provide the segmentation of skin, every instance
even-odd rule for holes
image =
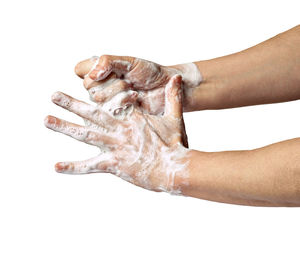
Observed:
[[[183,84],[183,107],[185,112],[212,109],[222,109],[253,105],[275,103],[296,100],[300,98],[299,76],[300,64],[300,25],[299,25],[264,42],[248,49],[234,54],[210,60],[201,61],[195,62],[203,78],[201,85],[194,88],[190,88]],[[131,67],[128,71],[124,68],[116,71],[122,73],[127,78],[127,82],[123,79],[118,79],[118,82],[123,84],[119,90],[125,90],[129,87],[137,91],[149,94],[163,107],[163,96],[159,96],[163,93],[163,88],[174,73],[174,72],[182,70],[182,64],[171,66],[164,66],[144,60],[137,59],[133,57],[129,57],[102,55],[100,59],[99,63],[94,70],[90,72],[88,76],[84,77],[90,70],[95,62],[89,59],[82,61],[76,65],[75,71],[78,76],[84,79],[84,84],[87,89],[107,83],[113,77],[117,77],[114,73],[118,66],[117,64],[112,70],[107,67],[116,60],[122,60],[131,63]],[[108,70],[109,76],[96,81],[98,70]],[[142,108],[146,111],[149,110],[149,104],[146,96],[140,99]],[[104,93],[99,93],[98,97],[93,99],[97,102],[101,102],[106,100]],[[151,89],[141,86],[149,79],[152,85]],[[147,63],[152,63],[157,67],[154,72]]]
[[[95,66],[97,59],[94,57],[80,62],[75,68],[76,74],[83,79],[83,83],[85,87],[89,92],[93,101],[100,104],[111,99],[115,95],[122,91],[132,89],[139,92],[137,101],[141,111],[154,115],[162,114],[164,110],[165,87],[173,75],[181,75],[182,66],[180,64],[177,68],[163,66],[146,60],[129,57],[121,57],[105,55],[101,56],[97,65]],[[183,87],[185,91],[188,87],[183,81]],[[95,90],[95,88],[99,88],[100,86],[102,90]]]
[[[179,175],[175,175],[174,186],[179,188],[184,195],[209,200],[227,203],[256,206],[300,206],[300,138],[278,143],[254,150],[244,151],[211,152],[209,153],[192,150],[188,151],[184,159],[188,173],[188,180]],[[194,111],[208,109],[222,109],[252,105],[282,102],[300,99],[300,25],[262,43],[239,53],[210,60],[195,62],[201,74],[203,79],[200,85],[192,88],[183,82],[183,90],[182,107],[184,111]],[[76,66],[75,71],[79,77],[83,78],[85,87],[89,90],[99,86],[104,88],[91,95],[91,99],[101,104],[110,99],[115,94],[121,91],[131,89],[139,93],[136,107],[143,114],[160,114],[165,106],[164,94],[165,88],[174,73],[181,73],[184,65],[164,66],[131,57],[124,57],[104,55],[100,59],[98,65],[92,68],[96,60],[84,60]],[[153,65],[157,68],[148,68]],[[153,104],[156,108],[151,108]]]
[[[95,157],[84,161],[68,162],[63,162],[57,163],[55,167],[58,172],[72,174],[82,174],[102,172],[114,174],[136,185],[150,190],[161,191],[176,192],[178,188],[174,181],[174,166],[184,165],[187,159],[179,156],[186,150],[183,145],[187,146],[186,137],[182,115],[181,92],[181,76],[175,75],[169,81],[165,88],[165,108],[164,115],[159,116],[144,114],[136,107],[133,106],[137,98],[137,93],[133,92],[127,93],[121,102],[120,108],[129,102],[133,108],[122,120],[118,119],[104,111],[100,106],[93,106],[73,98],[60,92],[56,92],[52,97],[52,101],[56,104],[78,115],[88,121],[86,125],[82,126],[62,120],[52,116],[47,116],[45,120],[45,124],[48,128],[72,137],[78,140],[101,148],[101,153]],[[169,159],[174,161],[175,164],[169,163]],[[176,173],[180,176],[180,171]],[[183,166],[181,170],[185,170]]]
[[[185,195],[219,202],[243,205],[258,206],[300,206],[300,138],[280,142],[258,149],[246,151],[238,151],[216,152],[209,153],[196,151],[191,151],[189,168],[190,172],[189,186],[182,187],[182,190]]]

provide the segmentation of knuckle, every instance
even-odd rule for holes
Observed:
[[[94,93],[93,96],[93,100],[99,103],[104,103],[107,99],[107,95],[105,93],[101,92],[96,92],[98,93]]]
[[[95,141],[97,137],[98,136],[94,133],[96,132],[91,131],[87,131],[85,135],[85,139],[84,140],[88,142]]]
[[[106,64],[110,61],[110,55],[101,55],[99,61],[99,63]]]

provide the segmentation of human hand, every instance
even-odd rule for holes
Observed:
[[[171,67],[163,66],[146,60],[130,57],[104,55],[99,58],[95,57],[82,61],[75,66],[75,71],[78,76],[84,79],[84,86],[89,92],[92,100],[98,103],[102,103],[107,101],[120,92],[130,88],[138,92],[138,96],[137,101],[141,110],[146,113],[157,115],[163,113],[164,109],[164,97],[165,87],[171,77],[177,74],[182,75],[183,91],[186,96],[192,89],[200,84],[202,78],[197,66],[193,63],[184,64]]]
[[[150,190],[159,191],[166,191],[176,193],[180,193],[180,184],[187,182],[188,172],[185,166],[187,162],[186,154],[188,150],[183,145],[187,145],[182,115],[181,92],[181,77],[178,74],[170,79],[165,88],[165,108],[163,116],[154,116],[143,113],[133,105],[137,98],[137,92],[133,91],[121,92],[117,96],[122,95],[120,102],[120,106],[116,109],[112,109],[109,104],[101,106],[93,106],[75,99],[60,92],[55,93],[52,97],[52,101],[56,104],[78,115],[86,120],[86,126],[82,126],[65,121],[48,115],[45,120],[46,127],[55,131],[65,134],[85,143],[99,147],[101,151],[99,155],[88,160],[71,162],[65,162],[57,163],[55,167],[58,172],[72,174],[81,174],[103,172],[112,173],[134,184]],[[108,109],[106,112],[103,107]]]

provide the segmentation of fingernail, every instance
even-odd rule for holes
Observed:
[[[52,102],[56,102],[56,103],[60,101],[62,99],[63,95],[62,93],[58,91],[59,92],[55,92],[52,96],[51,98]]]
[[[44,120],[44,125],[48,128],[49,128],[53,127],[56,123],[56,118],[52,116],[48,115]]]
[[[58,162],[60,163],[56,163],[55,166],[55,170],[58,172],[63,172],[63,171],[68,169],[69,164],[62,162]]]
[[[136,91],[131,91],[130,94],[132,95],[129,95],[133,98],[137,98],[138,96],[138,92]]]

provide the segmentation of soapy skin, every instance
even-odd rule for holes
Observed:
[[[79,63],[76,67],[76,73],[83,78],[92,98],[99,103],[96,108],[59,93],[54,94],[53,101],[59,105],[83,117],[86,123],[85,127],[69,123],[50,116],[45,120],[47,126],[56,131],[64,133],[82,141],[100,147],[101,154],[87,161],[58,163],[56,167],[58,172],[71,173],[109,172],[120,176],[124,179],[143,187],[159,191],[166,191],[187,196],[226,203],[256,206],[300,206],[300,138],[291,139],[252,150],[236,151],[206,152],[185,149],[177,139],[184,141],[185,134],[183,123],[170,108],[179,109],[180,97],[175,96],[176,102],[163,97],[156,101],[155,96],[164,94],[164,83],[149,90],[142,89],[143,83],[148,86],[147,79],[153,77],[152,82],[157,80],[168,67],[164,67],[159,71],[151,72],[154,68],[144,63],[134,67],[135,58],[110,56],[102,56],[100,60],[96,57]],[[283,102],[300,99],[300,25],[262,43],[241,52],[210,60],[195,62],[203,77],[201,84],[194,87],[183,86],[184,94],[182,106],[185,111],[192,111],[208,109],[222,109],[250,105]],[[181,66],[184,81],[189,77],[191,81],[200,76],[193,69],[194,65]],[[147,115],[147,110],[152,102],[155,110],[166,104],[166,109],[159,110],[157,116]],[[124,76],[134,70],[140,82],[133,83]],[[149,104],[136,101],[149,92]],[[95,77],[103,77],[100,81],[91,80],[90,73],[95,69]],[[112,60],[112,68],[104,70]],[[178,70],[179,65],[169,68]],[[135,83],[142,88],[134,89]],[[170,89],[176,95],[175,90]],[[100,68],[96,67],[100,63]],[[144,74],[145,78],[140,77]]]
[[[165,87],[165,104],[164,114],[160,116],[155,116],[142,113],[136,105],[138,93],[134,91],[121,92],[104,105],[93,106],[75,99],[60,92],[56,92],[52,97],[52,102],[78,115],[86,120],[86,125],[82,126],[65,121],[52,116],[47,116],[45,120],[46,127],[55,131],[65,134],[85,143],[99,147],[101,151],[100,155],[84,161],[66,162],[57,163],[55,167],[58,172],[72,174],[82,174],[100,172],[112,173],[134,184],[150,190],[181,194],[179,183],[187,183],[188,173],[186,166],[188,158],[186,155],[189,150],[184,147],[187,143],[182,115],[181,91],[181,76],[175,75],[169,81]]]
[[[146,113],[157,115],[163,113],[164,109],[164,97],[165,87],[171,77],[177,74],[182,75],[183,90],[183,94],[187,95],[191,94],[194,88],[200,85],[202,77],[197,67],[194,63],[183,64],[172,67],[163,66],[146,60],[130,57],[123,57],[106,55],[102,55],[100,58],[96,57],[80,62],[74,69],[78,76],[84,78],[84,86],[89,91],[92,100],[98,103],[103,103],[121,91],[132,89],[138,91],[138,97],[137,101],[141,110]]]

